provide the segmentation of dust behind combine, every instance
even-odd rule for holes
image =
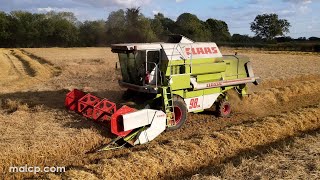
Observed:
[[[255,73],[264,80],[260,87],[251,87],[252,94],[242,101],[235,97],[231,100],[238,107],[231,118],[216,118],[210,111],[198,114],[190,114],[186,124],[182,129],[176,131],[164,133],[150,144],[130,149],[87,155],[85,153],[111,140],[112,137],[107,127],[88,120],[76,114],[69,114],[63,107],[65,93],[70,89],[79,88],[101,97],[107,97],[118,103],[122,103],[121,97],[123,90],[118,85],[117,81],[118,77],[114,69],[117,58],[108,48],[75,48],[69,49],[51,48],[49,49],[0,49],[0,90],[1,94],[0,123],[1,143],[0,158],[0,172],[2,177],[33,177],[33,174],[9,174],[8,167],[12,165],[65,166],[69,169],[65,174],[39,174],[35,176],[55,178],[63,177],[86,178],[119,178],[124,176],[140,178],[165,177],[169,178],[177,175],[191,178],[210,176],[210,167],[217,167],[223,161],[238,157],[243,153],[252,154],[252,150],[266,147],[270,144],[305,131],[320,129],[320,113],[319,109],[320,95],[320,58],[319,54],[281,52],[269,52],[250,50],[238,50],[238,53],[249,56],[255,68]],[[235,50],[221,48],[223,54],[233,54]],[[314,161],[315,171],[319,171],[319,161]],[[212,175],[227,177],[222,172],[216,173],[212,171]],[[238,169],[245,169],[246,164],[242,164]],[[304,169],[298,169],[303,174]],[[230,172],[238,171],[229,169]],[[311,174],[309,178],[315,177]]]

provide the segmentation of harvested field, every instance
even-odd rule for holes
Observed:
[[[59,68],[55,68],[52,64],[47,63],[38,61],[33,59],[28,56],[22,51],[16,49],[12,50],[7,50],[1,49],[0,52],[1,62],[0,67],[1,73],[0,77],[1,81],[0,80],[1,86],[1,92],[19,91],[25,88],[29,88],[32,85],[37,83],[46,81],[55,76],[58,76],[60,72]]]
[[[87,169],[92,170],[86,172],[98,178],[103,177],[107,179],[114,178],[118,179],[124,176],[134,179],[147,178],[172,178],[197,172],[199,168],[220,162],[225,158],[237,155],[240,152],[261,145],[265,145],[289,136],[295,135],[301,131],[313,130],[319,128],[320,120],[320,106],[316,106],[307,108],[281,116],[269,117],[257,120],[257,122],[244,125],[239,125],[226,128],[220,131],[211,131],[211,133],[198,133],[197,136],[191,136],[185,139],[181,139],[177,141],[172,140],[163,144],[152,143],[147,149],[125,154],[117,158],[107,159],[103,159],[97,163],[85,166]],[[79,171],[73,169],[65,174],[70,178],[77,178],[82,176],[83,169],[81,167]]]
[[[230,173],[243,173],[239,178],[253,177],[267,177],[267,172],[260,169],[269,165],[272,157],[286,157],[286,152],[295,157],[307,152],[306,158],[319,154],[304,149],[296,150],[300,146],[308,146],[303,140],[303,133],[313,131],[317,139],[320,126],[320,58],[319,54],[305,53],[273,52],[247,50],[221,49],[226,55],[237,51],[241,54],[249,56],[254,66],[255,74],[263,78],[262,84],[256,87],[251,85],[251,95],[241,100],[231,92],[231,102],[235,107],[233,116],[229,118],[217,118],[209,111],[197,114],[189,114],[187,122],[181,129],[164,133],[155,140],[148,144],[132,148],[93,154],[85,154],[89,151],[112,139],[108,126],[100,123],[95,123],[80,116],[66,111],[63,106],[65,93],[70,89],[75,88],[83,89],[101,97],[106,97],[118,103],[124,102],[120,98],[123,92],[116,82],[118,77],[115,71],[116,55],[111,53],[109,48],[49,48],[47,49],[0,49],[0,56],[0,90],[0,143],[2,147],[0,151],[0,177],[6,178],[39,177],[45,177],[54,179],[69,178],[82,179],[86,178],[95,179],[116,179],[126,177],[131,177],[135,179],[149,178],[175,178],[179,177],[188,179],[207,178],[234,178]],[[289,159],[282,158],[289,172],[277,171],[267,171],[274,173],[276,178],[296,178],[288,175],[292,171],[299,171],[302,177],[307,179],[319,177],[318,157],[314,159],[314,170],[309,173],[299,168],[310,166],[305,163],[297,164]],[[9,173],[8,168],[12,165],[21,166],[26,164],[35,166],[67,166],[67,172],[60,174]],[[299,144],[284,149],[273,146],[278,142],[287,142],[290,138]],[[242,157],[246,159],[236,166],[229,160]],[[262,152],[263,148],[270,147],[275,147],[271,152]],[[261,152],[258,159],[249,155]],[[211,171],[219,166],[219,172]],[[256,161],[258,166],[252,166]]]
[[[320,147],[320,130],[313,131],[291,138],[287,138],[276,142],[271,145],[259,147],[257,150],[254,150],[249,153],[244,153],[238,156],[227,159],[224,163],[222,163],[217,166],[208,167],[204,168],[196,174],[185,178],[194,180],[201,179],[268,179],[272,178],[277,179],[318,179],[320,175],[320,161],[319,157]]]
[[[238,52],[238,55],[243,55],[248,56],[253,63],[253,65],[255,68],[255,72],[261,77],[266,80],[283,79],[292,78],[297,76],[301,76],[308,75],[306,76],[315,75],[319,75],[320,73],[319,67],[320,63],[319,61],[320,57],[318,53],[293,52],[263,51],[250,51],[250,49],[241,49],[237,50],[231,49],[226,49],[222,48],[222,52],[225,54],[233,54],[234,52]]]

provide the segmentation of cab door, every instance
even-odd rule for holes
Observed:
[[[160,81],[159,78],[160,75],[159,68],[161,56],[161,54],[160,50],[147,50],[146,57],[146,76],[145,80],[146,84],[154,85],[158,85]]]

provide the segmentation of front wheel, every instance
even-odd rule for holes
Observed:
[[[219,117],[230,117],[231,113],[231,104],[226,100],[224,99],[216,103],[216,112]]]
[[[187,118],[187,109],[186,105],[184,101],[181,97],[177,96],[175,96],[173,97],[174,113],[175,120],[175,125],[167,128],[167,130],[172,131],[170,130],[175,130],[181,128],[181,127],[185,122]]]

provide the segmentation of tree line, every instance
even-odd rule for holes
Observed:
[[[289,37],[281,37],[281,39],[274,37],[282,36],[289,31],[290,23],[285,20],[279,19],[276,14],[265,15],[258,15],[255,20],[251,23],[251,30],[257,35],[253,37],[247,35],[235,34],[231,35],[227,23],[221,20],[210,18],[205,21],[199,19],[196,15],[188,13],[184,13],[178,16],[177,20],[173,20],[161,13],[156,14],[153,18],[148,18],[141,13],[140,8],[129,8],[111,12],[105,20],[88,21],[80,22],[72,12],[50,12],[41,14],[22,11],[15,11],[8,13],[0,12],[0,47],[68,47],[83,46],[87,47],[94,46],[106,46],[115,43],[151,42],[158,41],[166,41],[168,34],[181,34],[186,36],[195,41],[208,41],[228,44],[233,43],[243,43],[248,44],[252,43],[279,42],[284,40],[288,40]],[[309,41],[305,38],[299,38],[298,41]]]
[[[72,12],[50,12],[43,14],[34,13],[22,11],[14,11],[10,13],[0,12],[0,47],[53,47],[58,46],[62,47],[85,46],[105,46],[114,43],[119,43],[124,42],[128,43],[137,42],[142,42],[165,41],[168,34],[182,34],[196,41],[228,41],[231,37],[228,26],[224,21],[213,19],[202,21],[195,15],[188,13],[181,14],[176,21],[169,18],[160,13],[156,14],[153,18],[147,18],[141,13],[139,8],[129,8],[125,10],[121,9],[110,13],[106,21],[102,20],[80,22]]]

